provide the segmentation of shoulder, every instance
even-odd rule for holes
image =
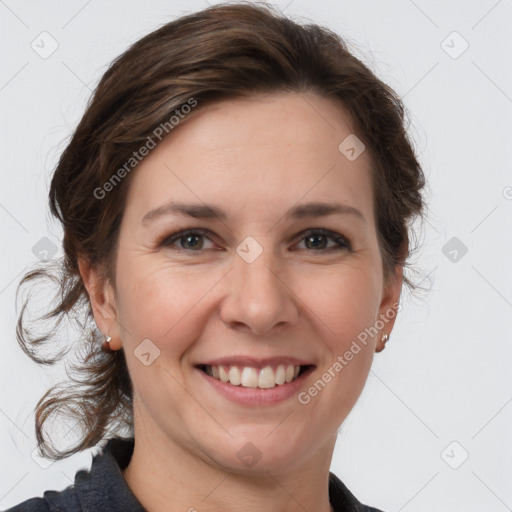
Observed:
[[[329,496],[330,502],[335,512],[383,512],[382,510],[362,504],[350,491],[345,485],[334,473],[330,472],[329,475]]]
[[[48,505],[43,498],[31,498],[15,506],[4,511],[5,512],[48,512],[51,510]]]
[[[121,471],[127,466],[133,452],[134,439],[112,438],[106,442],[94,456],[90,470],[82,469],[76,472],[73,484],[60,491],[49,490],[43,493],[43,497],[35,497],[27,500],[3,512],[80,512],[117,510],[116,506],[120,505],[122,510],[128,512],[144,512],[143,508],[131,492],[123,478]]]
[[[42,497],[34,497],[26,500],[3,512],[58,512],[90,510],[88,507],[89,501],[83,491],[85,485],[89,484],[91,472],[82,469],[77,472],[75,476],[75,483],[60,491],[50,490],[45,491]]]
[[[6,510],[3,512],[65,512],[70,510],[81,511],[82,509],[71,486],[61,491],[54,491],[52,490],[44,492],[43,497],[37,497],[31,498],[18,504],[13,507]]]

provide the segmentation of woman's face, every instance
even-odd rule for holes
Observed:
[[[136,429],[158,446],[178,446],[203,460],[236,471],[287,471],[317,457],[329,462],[338,429],[354,405],[365,384],[376,344],[383,333],[391,333],[392,319],[374,337],[361,335],[391,310],[399,298],[402,281],[401,272],[389,287],[385,287],[374,216],[369,153],[354,145],[353,135],[339,150],[339,145],[353,133],[343,109],[333,101],[310,94],[285,93],[219,102],[189,116],[138,165],[132,180],[121,227],[117,257],[115,308],[118,323],[99,320],[125,354],[134,389]],[[240,374],[247,386],[224,383],[197,366],[221,361],[234,383]],[[292,382],[274,385],[283,377],[279,365],[308,365],[308,372]],[[309,204],[344,205],[358,211],[327,213],[305,207]],[[187,203],[181,211],[165,206],[171,203]],[[216,215],[203,215],[206,204],[216,209]],[[330,232],[308,234],[313,227]],[[174,236],[185,229],[193,231],[186,236]],[[264,388],[251,388],[258,379]]]

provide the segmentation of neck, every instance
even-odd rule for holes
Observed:
[[[301,465],[288,472],[275,473],[271,471],[248,471],[242,472],[223,467],[199,452],[197,447],[175,442],[163,433],[147,435],[135,426],[136,440],[133,454],[129,464],[122,473],[131,490],[143,507],[154,512],[184,511],[193,512],[295,512],[299,510],[314,510],[318,512],[333,512],[329,499],[329,470],[335,439],[331,440],[322,447],[321,451]]]

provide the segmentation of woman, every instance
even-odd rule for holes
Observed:
[[[266,6],[226,3],[176,20],[141,39],[114,62],[102,79],[53,176],[50,193],[51,211],[63,224],[65,261],[57,276],[62,288],[57,305],[47,316],[59,320],[69,314],[84,331],[88,354],[76,368],[83,376],[74,387],[46,392],[36,407],[36,433],[41,454],[56,460],[101,444],[90,471],[77,471],[74,486],[25,501],[10,511],[74,510],[225,511],[378,511],[362,504],[329,469],[338,430],[363,390],[375,353],[383,350],[393,328],[403,283],[415,287],[403,274],[410,252],[408,225],[413,218],[422,215],[424,176],[404,128],[404,109],[396,94],[348,51],[340,37],[315,25],[301,26]],[[82,427],[80,442],[67,450],[54,450],[41,429],[51,415],[72,411]],[[18,338],[26,352],[38,362],[48,362],[28,346],[40,341],[24,329],[23,307],[19,320]],[[20,284],[51,276],[49,268],[27,274]],[[128,437],[119,436],[122,427],[128,427]]]

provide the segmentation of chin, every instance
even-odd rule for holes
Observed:
[[[304,463],[309,456],[305,451],[305,443],[297,439],[292,439],[288,432],[284,432],[278,437],[273,430],[266,425],[249,433],[245,427],[243,435],[233,434],[233,438],[230,437],[223,449],[219,450],[220,443],[215,445],[210,452],[210,457],[227,471],[243,474],[263,475],[268,473],[277,474],[290,471]],[[312,447],[310,455],[315,451]]]

